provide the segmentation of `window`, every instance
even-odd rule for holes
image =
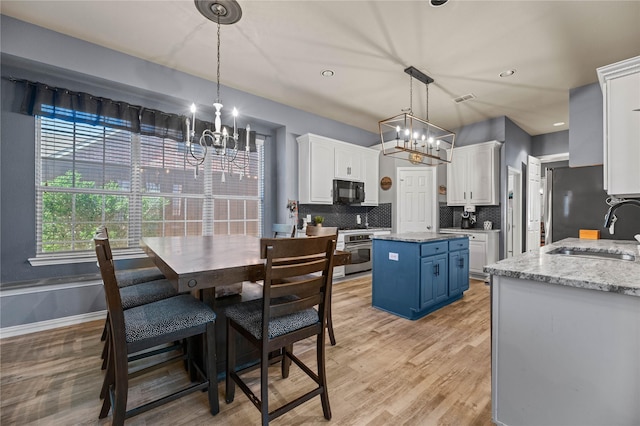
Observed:
[[[250,165],[244,172],[233,166],[223,169],[219,157],[210,155],[195,177],[195,168],[186,161],[185,144],[171,139],[144,135],[101,125],[95,125],[38,116],[36,120],[36,138],[37,256],[69,252],[80,252],[94,249],[91,239],[97,226],[104,223],[109,230],[112,247],[138,249],[140,238],[146,236],[176,236],[226,234],[244,234],[258,236],[262,235],[264,158],[263,141],[258,140],[256,152],[249,152]]]

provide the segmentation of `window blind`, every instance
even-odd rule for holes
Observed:
[[[185,144],[168,137],[134,133],[126,129],[88,124],[86,117],[78,122],[68,120],[73,114],[68,112],[65,119],[37,116],[36,121],[36,158],[37,256],[68,252],[80,252],[94,249],[91,239],[97,226],[104,223],[109,229],[111,244],[114,249],[138,248],[141,236],[174,236],[232,234],[262,235],[262,224],[264,192],[264,139],[256,140],[256,150],[239,154],[249,156],[249,165],[245,170],[221,161],[219,156],[209,154],[198,175],[194,173],[195,167],[187,162]]]

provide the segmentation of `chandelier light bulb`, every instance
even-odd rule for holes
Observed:
[[[246,128],[246,144],[245,149],[248,154],[250,150],[250,132],[251,128],[250,125],[247,125]]]
[[[197,113],[196,112],[196,107],[195,103],[192,103],[190,107],[190,112],[193,114]]]
[[[234,107],[232,111],[233,119],[233,137],[234,141],[237,141],[238,137],[237,129],[236,124],[236,117],[238,116],[238,112],[237,108]]]

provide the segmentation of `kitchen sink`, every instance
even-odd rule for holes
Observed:
[[[632,254],[626,253],[612,253],[608,252],[586,251],[582,250],[563,247],[561,247],[550,251],[546,254],[556,254],[590,258],[599,259],[611,259],[618,260],[635,261],[636,257]]]

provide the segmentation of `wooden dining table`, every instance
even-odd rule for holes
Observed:
[[[257,281],[263,278],[265,261],[260,257],[260,241],[258,237],[243,235],[217,235],[213,236],[163,237],[144,237],[140,243],[143,249],[167,278],[171,281],[179,292],[204,290],[209,295],[215,287],[222,287],[245,281]]]
[[[140,245],[169,281],[173,283],[178,292],[191,292],[201,298],[204,302],[213,307],[217,314],[216,329],[217,364],[219,372],[224,372],[226,356],[226,318],[224,314],[224,307],[245,301],[262,297],[261,286],[251,283],[264,279],[265,262],[260,253],[260,238],[246,235],[216,235],[210,236],[166,237],[143,237]],[[244,293],[216,299],[216,288],[232,286],[242,282],[250,282],[243,285]],[[238,363],[249,362],[257,357],[250,347],[241,344],[237,347]],[[351,257],[349,252],[336,251],[334,255],[334,266],[349,264]]]
[[[265,259],[262,258],[260,251],[260,238],[246,235],[214,235],[212,236],[159,237],[144,237],[141,241],[142,248],[162,272],[175,286],[179,292],[202,290],[208,290],[218,287],[227,286],[244,281],[250,281],[254,282],[264,278]],[[350,262],[350,252],[336,251],[334,255],[334,266],[341,266]]]

